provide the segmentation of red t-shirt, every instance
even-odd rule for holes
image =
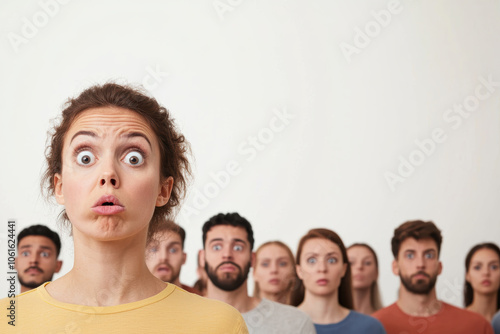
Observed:
[[[181,283],[181,288],[187,291],[188,292],[196,294],[200,296],[201,296],[201,292],[194,288],[188,286]]]
[[[412,316],[403,312],[396,303],[395,303],[372,314],[372,316],[381,321],[387,333],[388,334],[444,334],[448,333],[453,334],[494,334],[492,327],[484,317],[476,313],[467,310],[461,309],[446,303],[442,302],[442,306],[438,313],[428,317]]]

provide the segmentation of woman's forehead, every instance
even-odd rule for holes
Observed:
[[[156,140],[156,135],[145,118],[132,110],[116,107],[104,107],[100,108],[93,108],[85,110],[78,115],[72,123],[65,137],[65,144],[69,144],[74,138],[81,134],[91,135],[95,137],[118,136],[126,136],[132,134],[143,135],[152,146]]]
[[[353,246],[348,249],[347,248],[347,253],[351,255],[359,255],[365,257],[374,257],[372,253],[367,247],[363,246]]]
[[[281,246],[274,244],[270,244],[261,248],[260,252],[259,250],[259,255],[264,256],[272,256],[276,257],[281,256],[284,254],[288,257],[288,253],[286,249],[285,249]]]
[[[314,238],[307,240],[304,244],[303,248],[303,252],[312,252],[320,254],[334,252],[341,253],[340,247],[338,245],[331,241],[325,238]]]

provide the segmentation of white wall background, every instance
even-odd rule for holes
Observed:
[[[272,239],[282,239],[295,251],[299,238],[311,227],[328,227],[338,232],[347,244],[360,241],[371,244],[380,256],[380,283],[385,304],[395,301],[399,279],[391,273],[390,239],[395,227],[409,219],[434,220],[445,234],[441,257],[445,268],[438,282],[438,297],[455,305],[461,305],[465,253],[476,243],[486,241],[500,242],[500,107],[500,1],[296,1],[292,0],[150,1],[38,1],[5,1],[0,4],[0,158],[0,217],[1,255],[0,296],[7,295],[7,221],[16,218],[18,232],[26,226],[41,222],[63,233],[63,274],[72,267],[72,243],[67,231],[58,227],[55,220],[60,208],[43,200],[38,185],[43,168],[46,133],[54,117],[60,113],[62,102],[92,84],[112,79],[120,82],[145,83],[153,95],[174,114],[182,130],[191,143],[195,160],[195,178],[178,221],[187,231],[188,262],[182,271],[182,281],[191,285],[195,280],[196,255],[201,246],[201,226],[215,213],[237,211],[253,223],[257,245]],[[212,176],[225,170],[228,163],[238,164],[237,173],[217,187]],[[416,141],[427,141],[437,131],[440,140],[428,154],[420,152]],[[386,179],[386,172],[399,173],[404,173],[391,188]],[[286,124],[274,121],[276,111],[291,115]],[[402,159],[411,160],[416,167],[400,167]],[[259,150],[252,148],[252,137],[257,137]],[[482,82],[493,81],[487,88]]]

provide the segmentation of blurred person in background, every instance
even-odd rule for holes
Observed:
[[[382,308],[381,299],[377,281],[378,279],[378,259],[374,250],[368,245],[364,243],[356,243],[347,248],[347,253],[351,267],[352,289],[354,308],[358,312],[369,315]]]
[[[296,275],[295,262],[293,254],[287,245],[280,241],[270,241],[261,245],[256,252],[256,265],[253,271],[253,276],[255,284],[254,291],[254,296],[258,298],[263,298],[284,304],[291,304],[291,294],[296,282]]]
[[[205,296],[206,294],[207,279],[208,279],[205,269],[201,264],[202,249],[198,251],[197,262],[197,266],[198,264],[197,271],[198,280],[195,282],[193,288],[199,291],[202,296]]]
[[[485,317],[490,323],[495,314],[500,308],[500,249],[495,243],[481,243],[473,247],[468,253],[466,257],[465,264],[466,274],[464,292],[464,300],[466,308],[471,311],[478,313]]]
[[[492,334],[493,330],[489,322],[478,314],[454,306],[437,299],[436,282],[442,271],[442,264],[439,259],[442,241],[441,232],[433,222],[429,221],[414,220],[405,222],[395,229],[391,244],[394,260],[392,265],[393,273],[400,277],[400,282],[398,299],[395,303],[377,311],[372,315],[382,322],[388,334],[427,334],[442,333],[465,334]]]
[[[492,324],[494,331],[495,334],[500,334],[500,311],[498,311],[493,318],[492,323]]]
[[[253,229],[249,221],[235,212],[226,214],[220,213],[210,218],[203,226],[203,242],[204,246],[202,260],[208,277],[207,286],[207,297],[227,303],[240,311],[247,325],[250,334],[260,333],[264,334],[273,333],[294,334],[312,334],[316,332],[314,326],[308,315],[302,312],[295,307],[271,301],[266,299],[249,296],[247,290],[249,270],[255,263],[255,255],[253,251],[254,241]]]
[[[180,278],[181,267],[185,264],[187,255],[184,251],[184,246],[186,235],[185,231],[182,227],[178,225],[172,220],[167,219],[159,225],[157,230],[146,247],[146,264],[153,275],[165,282],[174,284],[189,292],[201,295],[200,291],[181,283]]]
[[[344,333],[361,334],[367,333],[374,334],[386,334],[382,325],[377,319],[353,310],[353,305],[351,285],[351,272],[346,249],[340,237],[333,231],[321,228],[311,230],[301,238],[298,247],[296,260],[297,266],[297,273],[303,286],[299,289],[304,297],[298,308],[310,316],[313,321],[318,334]]]
[[[18,253],[15,262],[15,267],[18,273],[18,278],[21,288],[21,294],[37,287],[44,283],[52,280],[54,273],[58,273],[62,266],[62,261],[58,259],[61,248],[61,242],[58,234],[47,227],[43,225],[32,225],[22,230],[17,237],[17,243]]]

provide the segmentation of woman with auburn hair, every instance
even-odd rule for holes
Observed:
[[[64,207],[61,216],[71,227],[74,244],[74,266],[66,275],[16,297],[15,327],[2,320],[0,324],[0,333],[58,333],[67,332],[98,333],[248,333],[243,317],[233,308],[223,303],[197,296],[156,278],[146,266],[144,253],[147,241],[154,233],[158,223],[180,203],[185,191],[187,178],[191,172],[187,154],[189,147],[183,135],[179,133],[169,112],[155,100],[138,89],[112,83],[91,87],[67,102],[62,117],[51,133],[46,153],[47,167],[44,178],[49,195],[54,195],[58,203]],[[11,302],[4,298],[0,303],[0,308],[6,309]]]
[[[272,301],[290,305],[291,303],[291,294],[296,282],[295,262],[293,254],[287,245],[280,241],[270,241],[261,245],[256,252],[256,264],[253,271],[253,276],[255,284],[254,291],[254,296],[258,298],[265,298]]]
[[[354,309],[361,313],[369,315],[382,308],[381,300],[377,282],[378,276],[378,259],[374,250],[368,245],[364,243],[356,243],[347,248],[347,253],[351,267],[352,283],[352,292],[354,305]]]
[[[465,262],[466,273],[464,293],[464,297],[465,307],[469,310],[483,315],[487,320],[491,322],[494,315],[500,308],[500,249],[495,243],[482,243],[475,246],[468,252]]]
[[[303,285],[304,298],[298,308],[310,316],[315,325],[318,334],[335,333],[364,333],[379,334],[386,333],[381,323],[376,319],[352,310],[353,306],[351,286],[351,271],[345,247],[340,237],[333,231],[322,228],[310,230],[299,242],[296,259],[297,267],[297,273]]]

